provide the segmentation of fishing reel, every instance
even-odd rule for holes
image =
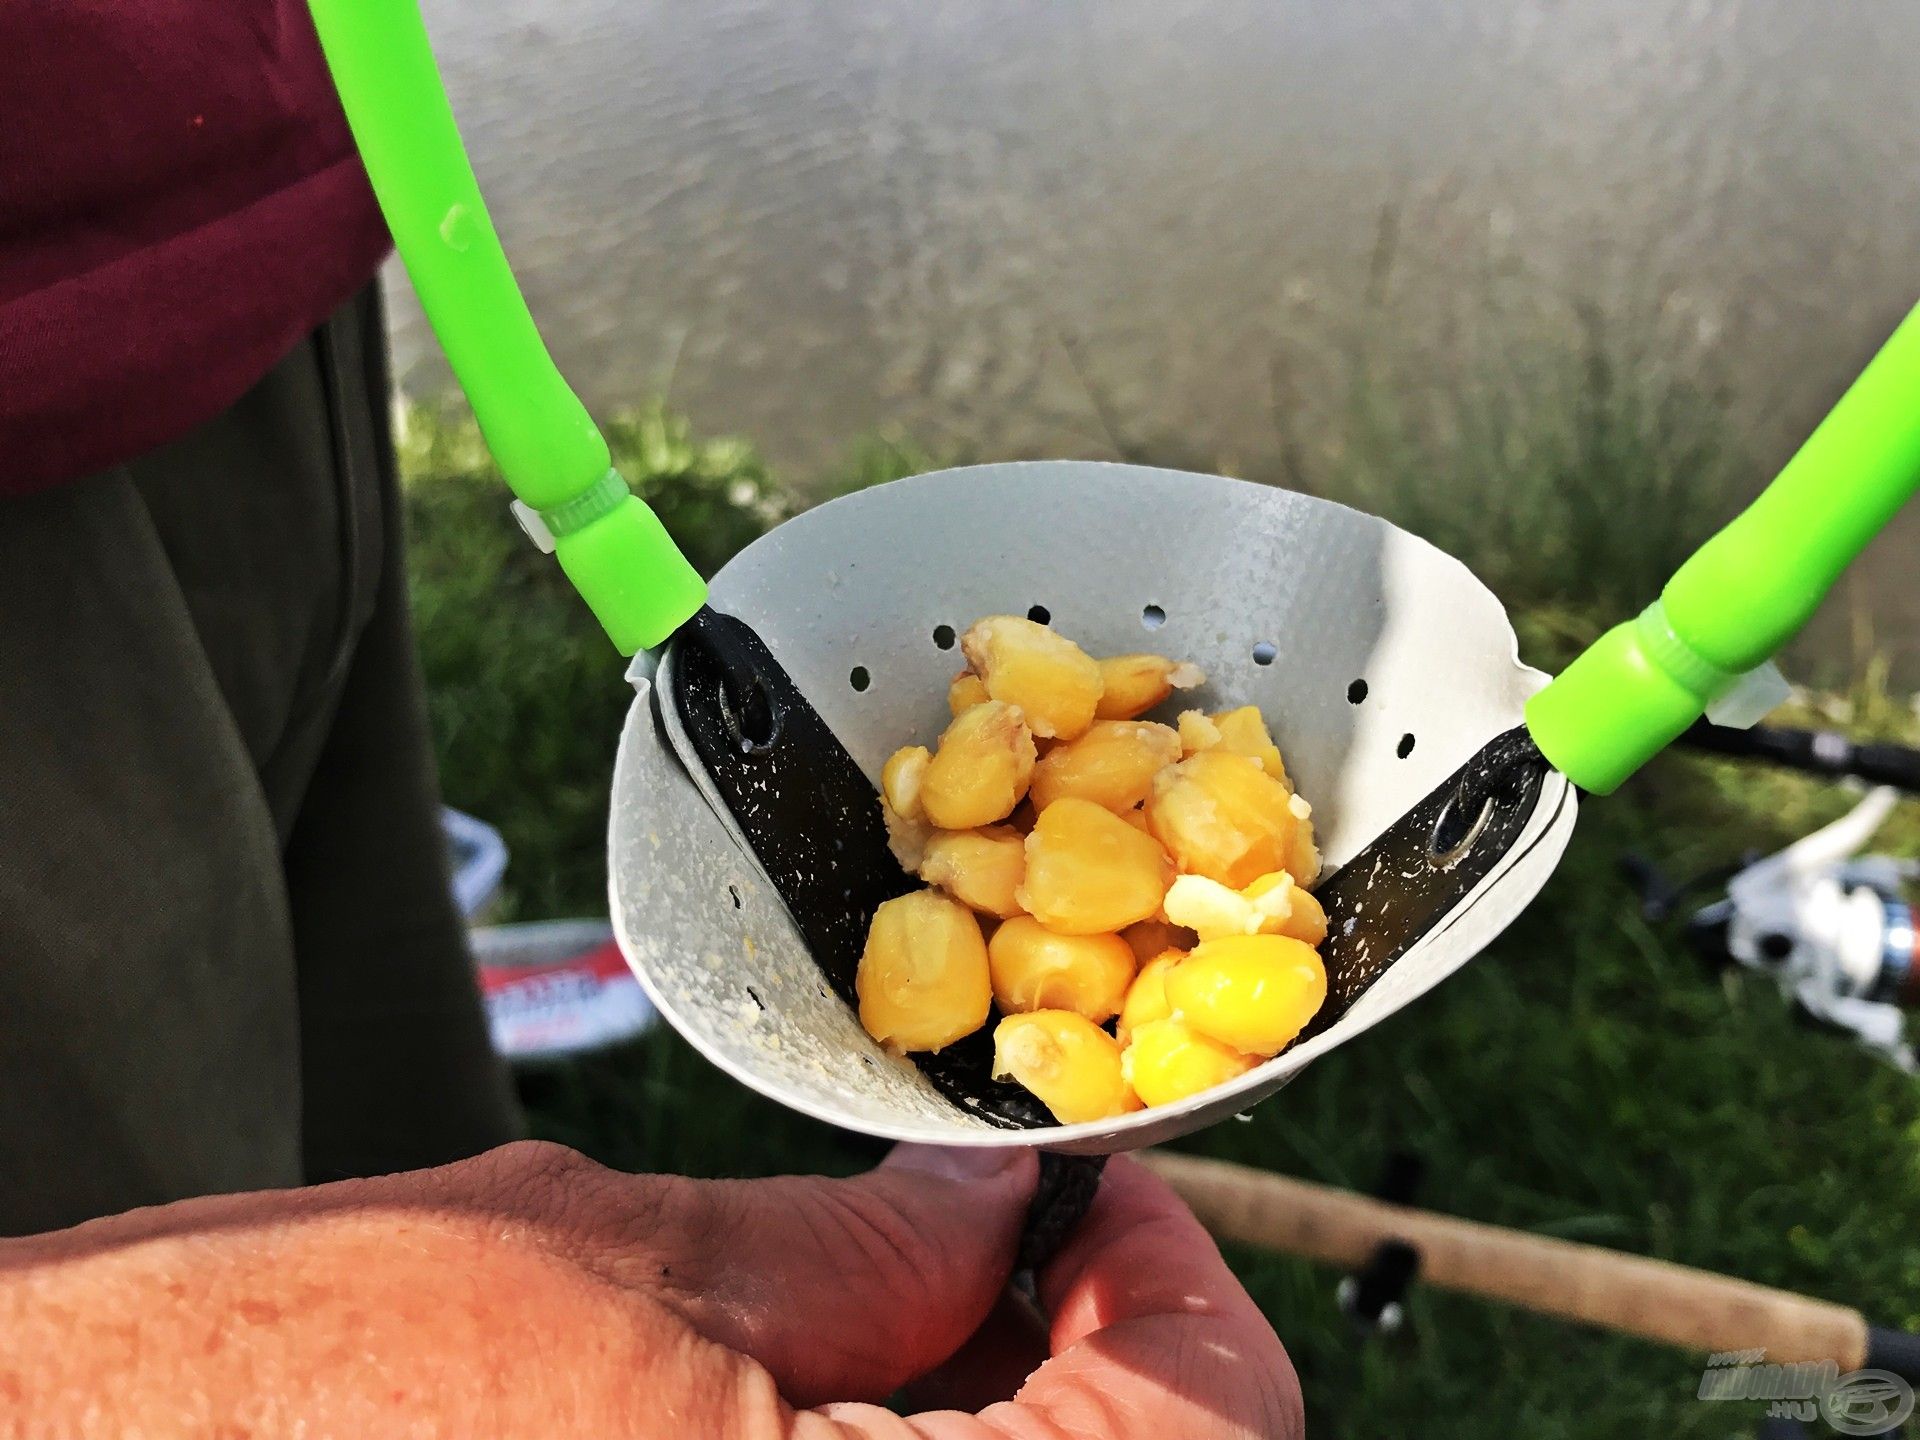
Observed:
[[[1920,1073],[1920,1060],[1907,1037],[1907,1011],[1920,1009],[1920,927],[1914,901],[1920,886],[1920,861],[1861,853],[1900,799],[1897,789],[1884,785],[1871,790],[1846,815],[1773,855],[1748,854],[1737,863],[1676,886],[1637,856],[1625,864],[1641,888],[1644,914],[1662,922],[1707,892],[1724,892],[1688,914],[1684,934],[1693,949],[1716,968],[1734,965],[1769,976],[1810,1022],[1850,1035],[1863,1046],[1908,1073]]]

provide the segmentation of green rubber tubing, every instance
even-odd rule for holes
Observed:
[[[1763,494],[1686,562],[1643,615],[1610,631],[1528,702],[1527,728],[1547,759],[1583,789],[1606,795],[1693,723],[1746,673],[1766,663],[1800,630],[1849,564],[1920,488],[1920,312],[1912,312]]]
[[[524,504],[539,513],[554,538],[556,559],[623,654],[659,645],[705,602],[705,585],[653,514],[614,471],[605,439],[553,363],[514,280],[465,152],[415,0],[309,0],[319,39],[376,196],[420,300],[505,480]]]

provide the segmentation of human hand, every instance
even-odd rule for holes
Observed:
[[[143,1435],[204,1434],[239,1425],[249,1434],[725,1437],[729,1440],[1168,1440],[1297,1436],[1302,1428],[1298,1388],[1282,1346],[1199,1227],[1165,1185],[1129,1161],[1115,1160],[1089,1215],[1039,1282],[1050,1330],[1034,1368],[1002,1293],[1036,1169],[1030,1153],[900,1147],[882,1167],[860,1178],[704,1182],[610,1172],[559,1146],[520,1144],[438,1170],[289,1192],[190,1201],[0,1246],[0,1396],[0,1433],[121,1433],[137,1417]],[[872,1403],[909,1384],[970,1406],[900,1417]]]

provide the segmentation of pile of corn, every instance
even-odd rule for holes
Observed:
[[[882,773],[882,808],[896,858],[929,887],[883,904],[874,916],[857,976],[860,1017],[869,1034],[894,1053],[935,1052],[983,1027],[997,1005],[994,1075],[1023,1084],[1063,1123],[1093,1121],[1179,1100],[1235,1078],[1288,1045],[1325,1001],[1326,976],[1316,948],[1326,934],[1326,916],[1308,889],[1320,870],[1308,804],[1293,792],[1265,721],[1254,707],[1180,714],[1177,728],[1135,718],[1205,678],[1194,666],[1143,653],[1096,661],[1070,640],[1024,617],[983,618],[960,641],[969,666],[949,686],[950,723],[934,749],[910,745],[891,756]]]

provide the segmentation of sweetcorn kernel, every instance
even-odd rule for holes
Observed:
[[[1015,894],[1025,870],[1024,835],[1005,825],[966,831],[938,832],[927,842],[918,872],[920,878],[942,889],[973,909],[1004,919],[1021,913]]]
[[[1201,1033],[1246,1054],[1270,1056],[1284,1048],[1315,1015],[1327,996],[1326,974],[1318,953],[1302,942],[1282,936],[1254,935],[1204,941],[1166,977],[1166,991],[1174,1016]]]
[[[889,850],[904,870],[910,874],[917,874],[924,859],[926,846],[936,832],[924,817],[909,819],[900,815],[882,796],[881,806]]]
[[[1184,951],[1191,949],[1197,938],[1192,930],[1157,917],[1141,921],[1127,927],[1119,933],[1134,951],[1137,962],[1143,965],[1170,949]]]
[[[1132,1034],[1142,1026],[1171,1017],[1171,1007],[1166,995],[1165,985],[1166,975],[1186,956],[1178,950],[1169,950],[1146,962],[1127,989],[1118,1017],[1115,1035],[1124,1047]]]
[[[1281,870],[1261,877],[1239,892],[1196,874],[1178,877],[1170,888],[1163,909],[1170,921],[1191,927],[1202,942],[1236,935],[1275,934],[1288,936],[1316,945],[1326,934],[1325,912],[1308,891],[1296,885],[1289,874]]]
[[[985,702],[990,698],[983,681],[969,670],[962,670],[950,683],[947,697],[950,715],[956,717],[964,710]]]
[[[1033,773],[1030,792],[1037,808],[1043,811],[1056,800],[1069,797],[1089,800],[1121,815],[1145,802],[1155,773],[1181,758],[1180,739],[1172,728],[1151,722],[1096,720],[1077,740],[1057,744],[1038,760]]]
[[[1148,1106],[1170,1105],[1243,1075],[1257,1063],[1255,1057],[1242,1054],[1174,1019],[1160,1019],[1144,1023],[1133,1031],[1122,1055],[1122,1074],[1138,1097]]]
[[[1131,654],[1107,658],[1098,662],[1103,684],[1102,696],[1096,709],[1096,718],[1116,720],[1131,719],[1161,703],[1173,690],[1194,688],[1206,682],[1204,672],[1189,662],[1174,662],[1164,657],[1150,654]]]
[[[1169,852],[1182,872],[1206,876],[1236,890],[1264,874],[1285,868],[1299,820],[1287,802],[1292,798],[1284,785],[1265,773],[1257,761],[1217,748],[1198,753],[1156,775],[1146,809],[1148,828]]]
[[[1166,853],[1151,835],[1144,834],[1090,800],[1062,799],[1044,809],[1026,843],[1026,872],[1017,896],[1023,908],[1052,930],[1065,934],[1110,934],[1157,914],[1173,873]]]
[[[1112,1037],[1084,1017],[1067,1011],[1045,1010],[1003,1018],[994,1031],[993,1078],[1016,1081],[1034,1094],[1063,1125],[1108,1119],[1140,1108],[1140,1103],[1122,1077],[1120,1048]]]
[[[855,978],[861,1024],[874,1039],[895,1052],[937,1051],[982,1027],[990,1013],[991,987],[987,950],[976,918],[965,906],[936,890],[924,890],[884,902],[875,912]]]
[[[1040,1010],[1069,1010],[1099,1024],[1118,1014],[1137,967],[1131,949],[1116,935],[1062,935],[1048,930],[1031,916],[1019,915],[999,926],[987,948],[994,997],[1003,1013],[1019,1013]]]
[[[1243,754],[1258,761],[1267,773],[1282,784],[1290,786],[1281,754],[1273,740],[1265,719],[1256,707],[1249,705],[1213,715],[1211,719],[1220,736],[1220,747],[1232,753]]]
[[[908,746],[897,750],[883,766],[881,789],[886,802],[903,819],[915,819],[921,816],[920,789],[932,754],[923,746]]]
[[[1283,893],[1287,900],[1287,913],[1275,925],[1262,925],[1263,932],[1280,934],[1317,947],[1324,939],[1328,929],[1326,913],[1313,893],[1295,882],[1293,876],[1285,871],[1262,876],[1240,893],[1256,905],[1271,905],[1270,896]]]
[[[1219,747],[1223,741],[1218,725],[1208,716],[1197,709],[1180,712],[1176,724],[1177,732],[1181,740],[1184,757]]]
[[[1034,736],[1066,740],[1077,738],[1091,723],[1103,689],[1099,665],[1076,644],[1044,626],[1022,617],[994,616],[979,621],[962,636],[961,646],[972,670],[981,677],[992,699],[1020,707]]]
[[[1036,757],[1033,738],[1018,708],[992,701],[966,709],[949,724],[920,782],[919,799],[927,818],[942,829],[969,830],[1006,818],[1026,793]]]

